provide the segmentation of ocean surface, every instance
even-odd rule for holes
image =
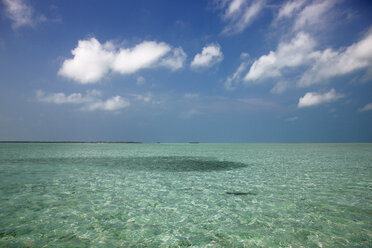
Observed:
[[[0,143],[0,247],[212,247],[372,247],[372,144],[112,144],[82,143]]]

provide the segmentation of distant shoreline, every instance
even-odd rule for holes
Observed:
[[[140,144],[144,142],[127,141],[129,142],[121,141],[0,141],[0,143],[117,143],[134,144]]]
[[[199,142],[195,141],[187,142],[150,142],[128,141],[0,141],[0,145],[2,143],[55,143],[77,144],[79,143],[94,144],[346,144],[371,144],[372,142],[371,141],[367,141],[339,142],[321,142],[317,141],[303,142],[274,142],[276,141],[270,142]]]

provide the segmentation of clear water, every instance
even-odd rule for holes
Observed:
[[[35,144],[0,144],[0,247],[208,247],[354,247],[372,247],[372,144]]]

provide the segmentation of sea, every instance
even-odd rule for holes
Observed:
[[[372,247],[372,144],[364,143],[248,143],[244,144],[164,143],[0,143],[0,247]]]

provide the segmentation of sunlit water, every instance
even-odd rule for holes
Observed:
[[[0,247],[184,247],[188,246],[201,247],[290,247],[372,247],[372,144],[67,144],[0,144]]]

